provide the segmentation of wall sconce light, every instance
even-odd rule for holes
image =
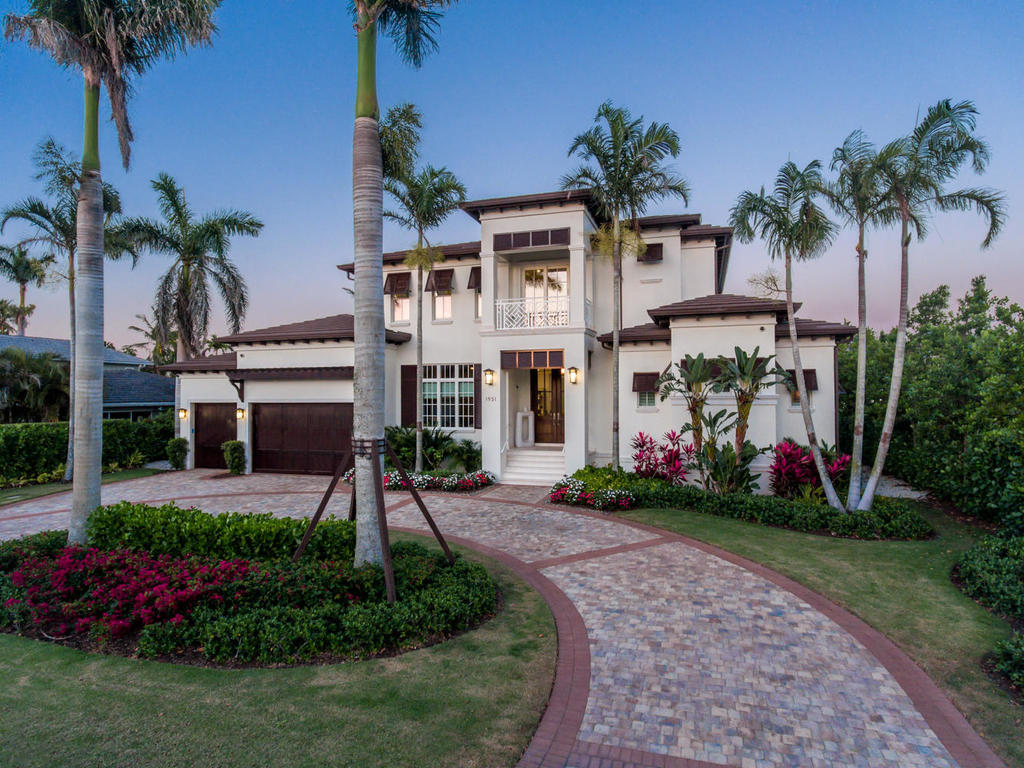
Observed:
[[[236,415],[236,420],[243,420],[246,415],[246,410],[241,407],[237,408],[235,413]]]
[[[578,368],[574,367],[569,367],[568,372],[569,380],[571,384],[576,384],[578,380],[579,372]]]
[[[188,410],[185,408],[179,408],[177,411],[177,415],[180,420],[186,420],[188,417]]]
[[[495,373],[493,369],[485,369],[483,372],[484,383],[489,386],[494,384],[494,375]]]

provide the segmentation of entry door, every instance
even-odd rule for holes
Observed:
[[[195,412],[195,467],[200,468],[226,469],[226,464],[221,446],[225,441],[237,439],[235,405],[231,403],[202,403],[192,405]]]
[[[563,379],[560,369],[532,369],[531,374],[531,395],[532,409],[535,415],[535,443],[564,443],[564,416]]]

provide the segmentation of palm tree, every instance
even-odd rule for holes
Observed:
[[[26,39],[30,47],[49,53],[62,68],[79,70],[83,75],[85,118],[77,222],[76,306],[75,399],[76,420],[72,507],[69,525],[69,544],[84,543],[86,518],[100,503],[102,452],[103,305],[103,201],[98,138],[100,87],[105,84],[118,136],[123,167],[128,168],[133,134],[128,117],[127,102],[134,76],[140,75],[161,58],[170,58],[195,44],[208,43],[215,29],[211,17],[221,0],[164,0],[160,3],[123,0],[30,0],[27,15],[7,14],[4,34],[9,40]]]
[[[444,259],[439,250],[432,248],[426,233],[439,226],[466,199],[466,188],[448,168],[438,168],[428,165],[417,173],[397,178],[385,178],[384,188],[398,203],[399,211],[385,211],[384,216],[415,232],[417,237],[416,247],[409,252],[404,264],[417,271],[417,287],[416,434],[415,472],[423,472],[423,407],[422,386],[423,364],[423,299],[425,274],[429,274],[433,264]]]
[[[768,195],[763,187],[758,194],[747,190],[740,195],[730,214],[731,222],[738,240],[747,244],[757,237],[765,240],[771,258],[784,257],[787,316],[796,377],[794,385],[798,393],[804,422],[812,455],[829,505],[841,510],[843,506],[827,472],[817,438],[809,405],[800,354],[793,301],[792,280],[792,264],[794,259],[802,261],[817,257],[825,251],[834,236],[836,228],[815,201],[823,186],[820,162],[815,160],[802,169],[790,160],[778,172],[772,194]]]
[[[896,220],[896,210],[882,188],[875,148],[858,129],[847,136],[842,145],[834,150],[830,169],[839,173],[834,181],[824,184],[822,194],[837,214],[843,217],[845,224],[857,227],[857,239],[855,250],[858,268],[858,345],[853,438],[849,490],[846,502],[847,510],[855,510],[860,499],[862,479],[867,353],[866,268],[866,236],[869,228],[890,225]]]
[[[733,349],[735,357],[731,359],[722,356],[718,362],[722,369],[720,378],[722,389],[733,391],[737,408],[737,415],[735,427],[735,450],[737,457],[741,454],[746,438],[750,413],[757,397],[760,392],[776,385],[785,375],[777,365],[772,365],[775,355],[764,358],[758,357],[759,347],[755,347],[753,353],[749,354],[737,346]]]
[[[223,300],[228,323],[233,334],[239,331],[248,306],[248,297],[245,281],[237,267],[228,257],[231,238],[235,236],[257,236],[264,225],[249,212],[232,210],[219,211],[197,220],[186,201],[184,189],[168,174],[162,173],[150,184],[156,192],[163,222],[140,217],[127,219],[122,223],[127,234],[140,248],[170,256],[175,260],[158,282],[154,311],[156,325],[166,329],[177,329],[178,360],[194,358],[201,354],[207,337],[211,310],[211,282]]]
[[[975,211],[987,220],[988,230],[981,246],[987,248],[999,232],[1005,220],[1005,200],[1001,193],[986,188],[968,188],[951,192],[945,191],[945,185],[954,179],[968,159],[975,173],[984,173],[989,157],[988,144],[974,134],[978,112],[971,101],[955,103],[943,99],[930,108],[914,129],[911,135],[894,140],[879,151],[877,161],[881,189],[896,207],[901,229],[901,262],[899,314],[889,395],[879,443],[872,470],[857,508],[869,511],[884,467],[894,425],[902,381],[908,321],[909,251],[912,227],[920,240],[927,234],[927,219],[931,211]]]
[[[34,310],[34,306],[30,305],[23,309],[17,304],[6,299],[0,299],[0,335],[16,335],[22,319],[28,315]]]
[[[704,446],[704,410],[709,397],[721,388],[713,363],[700,352],[695,358],[686,352],[684,363],[676,363],[676,373],[671,372],[671,366],[662,373],[655,385],[663,402],[672,394],[678,393],[685,399],[691,422],[682,432],[692,432],[694,453],[698,458],[703,456]],[[699,459],[697,463],[702,487],[706,488],[705,463]]]
[[[439,48],[436,37],[443,11],[456,0],[354,0],[352,6],[358,46],[357,81],[353,143],[353,192],[355,356],[353,438],[357,445],[384,439],[385,325],[383,303],[382,231],[383,223],[383,163],[379,127],[376,68],[376,46],[378,32],[388,35],[394,41],[403,60],[419,69],[427,54]],[[373,481],[374,472],[380,470],[380,455],[375,451],[368,455],[361,453],[356,456],[356,503],[357,533],[354,559],[355,565],[384,562],[378,508]]]
[[[26,297],[27,287],[30,283],[35,287],[41,287],[46,280],[48,268],[53,261],[53,257],[48,257],[41,259],[31,258],[24,246],[19,245],[14,247],[0,246],[0,276],[18,284],[19,288],[19,297],[20,317],[18,327],[18,335],[25,336],[27,315],[26,308]]]
[[[33,235],[21,241],[21,245],[31,244],[43,246],[54,260],[63,264],[63,270],[52,273],[68,283],[70,341],[69,370],[74,371],[77,332],[74,277],[77,246],[77,220],[79,189],[82,176],[81,165],[64,147],[51,138],[46,138],[36,149],[32,160],[37,170],[35,179],[43,182],[51,203],[36,197],[29,197],[5,209],[0,215],[0,234],[11,220],[30,226]],[[121,211],[120,196],[111,184],[103,182],[102,187],[104,222],[104,250],[107,258],[117,260],[126,255],[131,256],[133,269],[138,255],[133,243],[126,239],[117,221]],[[75,423],[75,378],[71,375],[69,391],[69,430],[64,482],[72,479]]]
[[[622,224],[624,218],[634,219],[645,212],[651,202],[670,196],[678,196],[688,205],[689,189],[687,183],[664,166],[663,161],[668,157],[677,157],[680,151],[679,135],[666,124],[653,122],[645,129],[642,116],[634,119],[628,109],[614,106],[609,100],[597,109],[592,129],[576,136],[567,152],[569,156],[577,155],[585,164],[562,178],[562,189],[591,189],[598,208],[611,223],[605,239],[609,240],[613,269],[612,390],[612,459],[614,468],[619,468],[619,387],[622,256],[624,241],[639,242],[638,234],[634,227],[632,236],[625,236]]]
[[[123,346],[122,350],[128,354],[135,355],[144,350],[149,359],[157,366],[167,365],[176,361],[177,332],[169,329],[159,321],[156,306],[151,307],[152,320],[148,314],[135,314],[141,325],[129,325],[127,329],[142,335],[145,340]]]

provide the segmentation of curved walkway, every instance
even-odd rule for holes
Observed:
[[[560,642],[555,685],[540,727],[519,765],[525,768],[701,768],[712,765],[766,768],[781,766],[869,766],[995,768],[1000,761],[931,680],[886,638],[821,596],[757,564],[681,536],[597,514],[581,513],[544,503],[544,489],[498,486],[472,496],[428,494],[430,509],[447,537],[504,561],[543,594],[555,615]],[[312,512],[325,485],[324,478],[262,475],[227,477],[198,471],[147,477],[103,487],[104,502],[174,500],[213,512],[234,511],[306,516]],[[66,525],[69,496],[62,494],[0,507],[0,539]],[[425,531],[426,525],[407,494],[388,493],[389,525],[400,530]],[[346,514],[347,494],[339,490],[327,512]]]

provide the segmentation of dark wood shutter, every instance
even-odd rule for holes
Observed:
[[[512,233],[496,233],[493,237],[493,249],[495,252],[508,250],[512,250]]]
[[[415,426],[417,409],[416,374],[416,365],[401,365],[401,426]]]
[[[478,364],[474,366],[474,375],[473,379],[474,391],[474,429],[482,429],[482,365]]]
[[[660,374],[657,372],[634,372],[633,377],[633,383],[632,392],[656,392],[656,382]]]
[[[663,244],[659,243],[648,243],[644,252],[637,260],[641,262],[648,263],[662,262],[663,258]]]
[[[451,294],[454,277],[454,268],[448,268],[446,269],[434,269],[429,272],[424,291],[427,292],[435,292],[439,294]]]
[[[805,385],[804,390],[808,392],[813,392],[818,390],[818,385],[816,369],[804,369],[804,381]],[[795,386],[796,378],[796,373],[795,369],[788,369],[787,372],[790,378],[790,382]]]
[[[563,228],[561,229],[555,229],[550,231],[550,245],[569,245],[570,241],[570,232],[569,228]]]
[[[481,266],[475,266],[471,268],[469,278],[467,285],[467,290],[482,291],[482,281]]]

